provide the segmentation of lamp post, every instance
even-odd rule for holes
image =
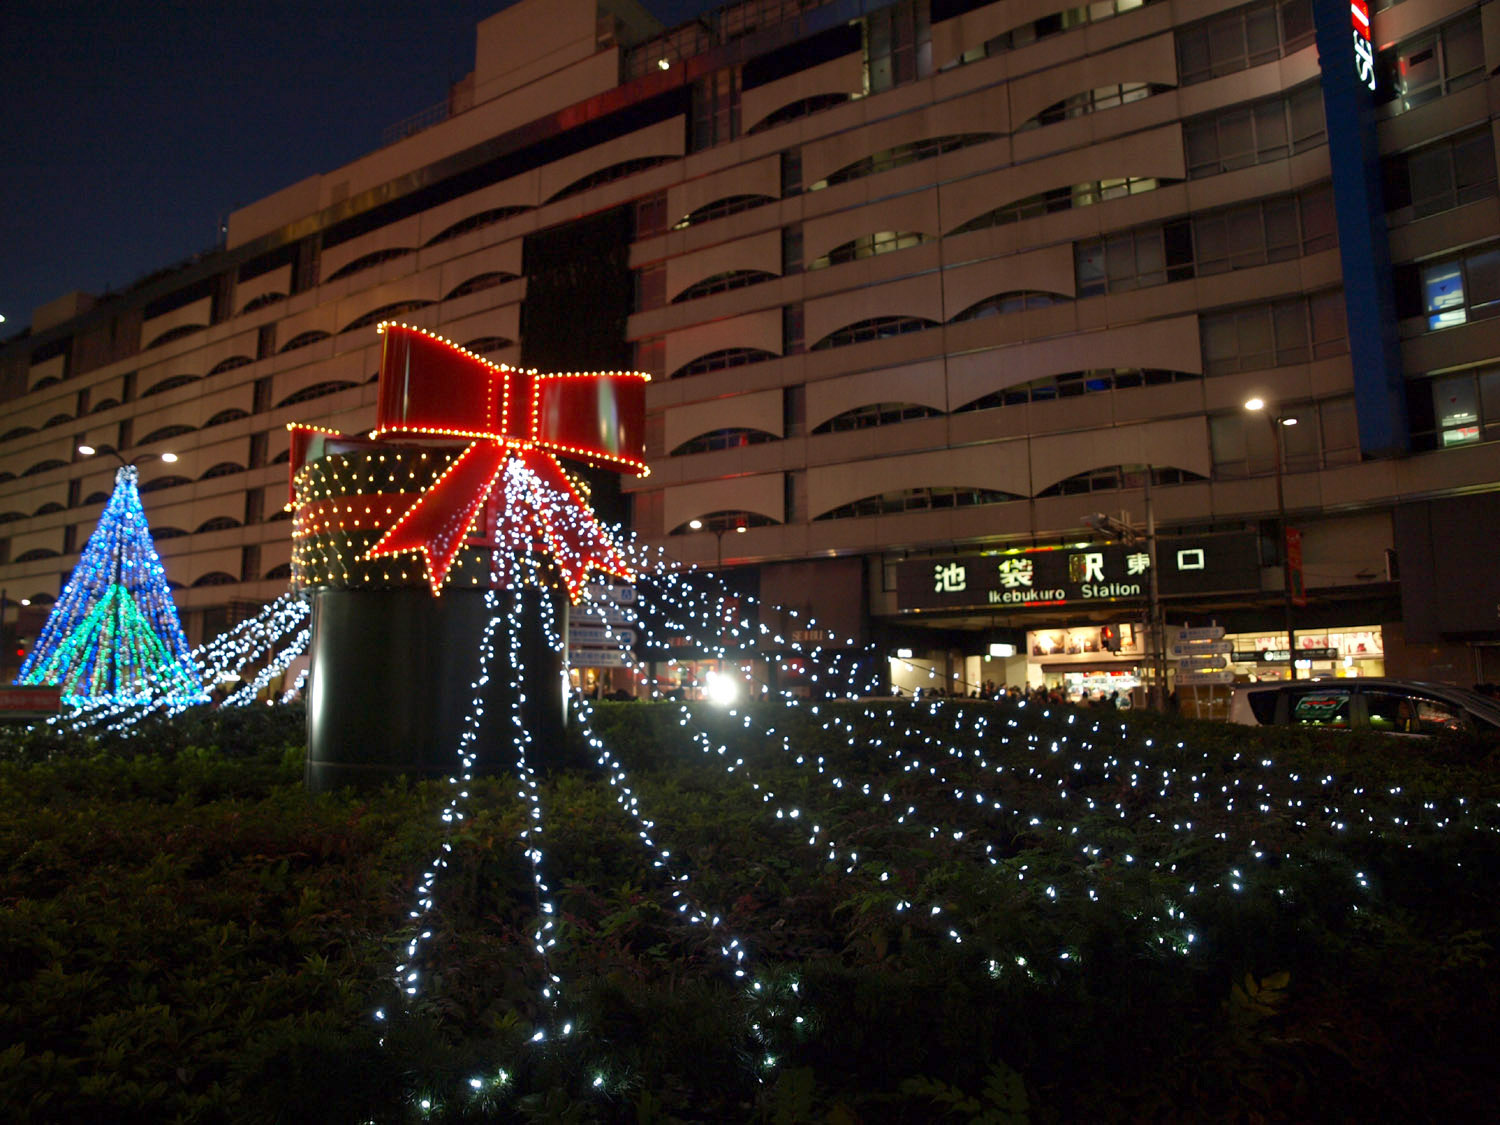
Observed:
[[[1274,452],[1274,477],[1282,556],[1284,616],[1288,647],[1289,677],[1294,680],[1298,678],[1296,658],[1292,577],[1288,554],[1289,534],[1285,503],[1283,473],[1284,449],[1282,433],[1283,427],[1297,425],[1297,418],[1268,412],[1266,402],[1257,396],[1244,402],[1244,408],[1251,413],[1264,412],[1272,431]]]
[[[77,448],[78,453],[86,457],[90,457],[100,454],[106,454],[112,457],[123,467],[135,465],[154,457],[158,458],[165,463],[175,463],[179,458],[174,452],[165,452],[158,454],[144,454],[128,461],[112,446],[106,445],[95,446],[87,444],[80,444]]]
[[[723,636],[724,628],[724,614],[722,604],[718,614],[718,639],[719,643],[718,674],[723,676],[725,645]],[[716,562],[715,575],[722,570],[722,547],[723,537],[730,528],[726,526],[717,526],[710,528],[716,536]],[[695,518],[689,522],[689,528],[696,531],[705,529],[706,525],[703,519]],[[739,523],[732,529],[738,534],[744,534],[747,529],[745,524]]]

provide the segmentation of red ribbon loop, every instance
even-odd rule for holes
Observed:
[[[366,553],[371,558],[411,551],[424,553],[428,584],[439,595],[450,567],[485,502],[504,478],[506,503],[494,548],[541,541],[551,553],[571,598],[576,601],[592,568],[631,578],[628,562],[572,485],[554,453],[641,474],[647,471],[643,456],[645,374],[634,372],[541,374],[491,362],[421,329],[389,323],[380,326],[383,338],[375,436],[469,437],[471,444]]]

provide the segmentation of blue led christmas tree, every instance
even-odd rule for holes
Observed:
[[[139,495],[137,469],[123,465],[116,473],[114,490],[69,580],[15,682],[26,685],[61,685],[66,703],[117,701],[164,695],[181,700],[206,699],[158,554],[153,545]]]

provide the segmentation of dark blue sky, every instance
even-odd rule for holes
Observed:
[[[313,173],[328,171],[378,146],[385,128],[444,100],[449,83],[473,69],[474,25],[508,4],[503,0],[220,0],[211,3],[156,0],[0,0],[0,129],[4,138],[0,212],[0,339],[13,335],[37,306],[72,290],[120,290],[146,274],[215,245],[219,222],[226,213]],[[647,6],[670,25],[717,4],[699,0],[647,0]]]

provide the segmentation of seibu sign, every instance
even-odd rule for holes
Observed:
[[[1111,543],[1031,549],[1004,553],[904,561],[897,570],[897,599],[900,612],[975,608],[1010,609],[1139,601],[1148,597],[1151,559],[1145,548]],[[1158,541],[1158,589],[1162,597],[1259,590],[1259,564],[1254,533],[1237,533],[1189,538],[1163,538]]]
[[[1371,21],[1367,0],[1350,0],[1352,30],[1356,72],[1361,83],[1373,93],[1377,88],[1374,53],[1371,35]]]

